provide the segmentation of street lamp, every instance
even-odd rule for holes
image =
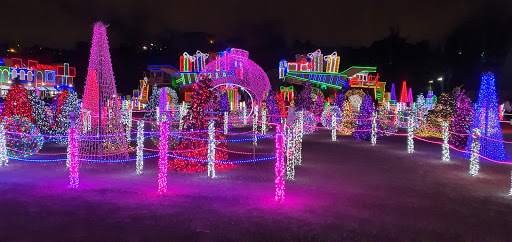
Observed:
[[[442,76],[437,79],[441,84],[441,88],[443,94],[444,91],[444,86],[443,77]]]
[[[433,80],[430,80],[428,81],[429,85],[429,91],[433,90],[432,89]]]

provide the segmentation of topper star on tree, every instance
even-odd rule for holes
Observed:
[[[499,115],[497,95],[495,82],[496,82],[494,75],[491,73],[487,73],[482,76],[478,99],[474,109],[473,122],[471,128],[471,134],[477,128],[481,136],[489,137],[487,138],[480,137],[480,146],[479,153],[485,157],[495,160],[500,161],[506,160],[505,150],[504,148],[502,132],[499,120]],[[473,139],[471,135],[468,140],[466,151],[471,151],[471,147]]]
[[[469,137],[470,136],[466,135],[471,133],[471,127],[473,116],[473,109],[471,100],[462,92],[456,95],[456,112],[450,125],[449,130],[452,132],[449,137],[449,144],[459,149],[463,149],[467,146],[467,142]]]
[[[371,136],[372,121],[371,118],[372,114],[374,111],[374,104],[371,98],[368,94],[366,94],[361,105],[360,111],[358,115],[356,116],[358,120],[357,122],[357,126],[356,131],[353,132],[353,136],[357,138],[357,140],[362,140],[369,141]]]

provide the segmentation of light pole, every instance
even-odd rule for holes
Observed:
[[[441,93],[445,92],[444,91],[444,86],[443,77],[442,76],[438,78],[437,81],[439,81],[441,84]]]

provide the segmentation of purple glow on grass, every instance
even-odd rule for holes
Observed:
[[[276,185],[275,200],[278,202],[283,202],[284,200],[285,188],[285,182],[284,178],[285,170],[285,166],[283,156],[283,138],[280,125],[276,125],[276,156],[275,171],[276,177],[275,181]]]
[[[70,182],[69,187],[72,188],[78,188],[79,184],[79,165],[78,156],[77,135],[77,131],[76,127],[71,127],[69,130],[69,157],[70,161],[69,168],[69,173],[70,171],[69,178]]]

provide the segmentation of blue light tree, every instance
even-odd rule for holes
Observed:
[[[504,149],[502,132],[499,121],[499,116],[497,95],[495,83],[495,78],[493,74],[489,72],[489,73],[482,75],[479,93],[478,100],[474,108],[473,122],[471,128],[471,133],[473,133],[475,128],[478,128],[480,135],[486,137],[480,137],[479,141],[480,145],[479,154],[493,160],[502,161],[506,160],[505,148]],[[469,136],[466,150],[471,152],[471,145],[473,140],[472,136]],[[468,152],[465,156],[469,157]]]

